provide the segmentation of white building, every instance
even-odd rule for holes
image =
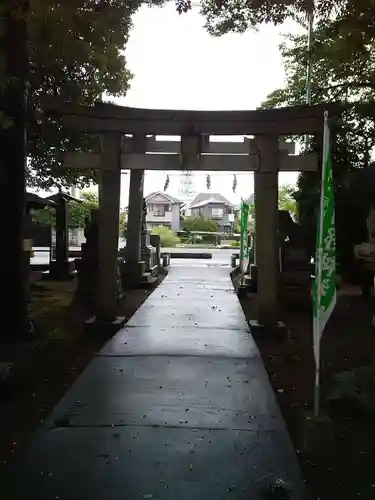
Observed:
[[[147,210],[146,222],[148,229],[159,226],[169,227],[174,231],[180,231],[180,207],[182,202],[176,198],[168,194],[158,191],[149,194],[145,199]]]

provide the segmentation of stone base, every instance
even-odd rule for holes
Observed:
[[[144,261],[146,265],[146,270],[148,271],[152,266],[153,268],[153,263],[154,257],[156,253],[153,248],[154,247],[150,247],[146,248],[141,248],[141,261]]]
[[[236,288],[236,292],[239,298],[245,298],[247,294],[248,288],[249,287],[245,284],[238,284]]]
[[[112,320],[105,320],[101,319],[96,316],[93,316],[85,322],[86,332],[90,334],[99,335],[105,337],[109,337],[113,335],[121,328],[122,328],[126,321],[126,317],[117,317]]]
[[[148,272],[141,274],[139,281],[139,286],[144,287],[150,286],[157,282],[158,278],[158,277],[149,272]]]
[[[146,262],[146,271],[149,272],[151,268],[152,268],[154,264],[153,263],[154,257],[156,253],[156,249],[151,245],[150,240],[150,233],[149,231],[145,231],[141,233],[141,243],[140,252],[141,260]]]
[[[240,273],[240,271],[239,267],[235,267],[230,273],[230,276],[232,280],[234,287],[235,285],[235,281]]]
[[[288,330],[285,324],[281,321],[277,321],[275,325],[270,326],[270,325],[263,324],[257,320],[250,320],[249,324],[252,335],[257,336],[262,336],[262,337],[266,336],[274,338],[277,340],[284,340],[288,338],[289,334]]]
[[[257,282],[258,274],[258,266],[255,264],[250,264],[249,271],[249,273],[252,279],[256,282]]]
[[[170,265],[170,261],[171,255],[168,253],[163,253],[162,256],[162,267],[168,267]]]
[[[66,281],[70,280],[75,277],[76,273],[74,261],[70,260],[59,263],[55,260],[50,262],[49,269],[49,273],[48,275],[49,279],[57,281]]]
[[[130,263],[124,262],[121,266],[121,276],[123,288],[134,288],[138,286],[140,281],[141,276],[146,273],[146,263],[143,261],[136,262],[128,262]]]
[[[155,264],[153,267],[152,267],[147,271],[145,272],[149,272],[152,276],[157,277],[158,275],[159,270],[159,266]]]
[[[299,438],[301,452],[305,455],[314,456],[322,456],[330,454],[334,451],[334,438],[332,420],[328,415],[322,415],[315,417],[312,412],[306,412],[301,415],[300,435]]]

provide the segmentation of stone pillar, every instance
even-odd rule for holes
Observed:
[[[56,215],[56,244],[55,259],[50,264],[50,275],[52,279],[61,280],[70,279],[73,275],[74,266],[69,262],[69,238],[68,215],[68,202],[60,192],[60,196],[56,200],[57,204],[55,213]]]
[[[99,174],[99,225],[98,248],[97,318],[109,321],[114,320],[116,316],[118,288],[117,287],[117,269],[119,226],[120,196],[121,186],[121,135],[116,133],[107,133],[102,135],[101,168]]]
[[[69,250],[68,231],[68,204],[66,200],[61,196],[58,202],[58,206],[56,208],[56,259],[60,264],[67,261],[69,256],[68,254]]]
[[[261,324],[271,327],[276,325],[278,318],[279,271],[278,266],[278,137],[266,136],[258,136],[259,158],[259,169],[254,173],[255,196],[256,236],[256,261],[258,268],[258,281],[257,298],[258,320]]]
[[[147,229],[143,229],[141,233],[141,261],[145,262],[146,271],[148,272],[151,271],[154,266],[153,258],[155,253],[151,244],[150,241],[151,232]]]
[[[125,257],[127,268],[133,267],[136,269],[141,258],[141,238],[142,224],[143,202],[144,170],[131,170],[130,176],[129,199],[127,233],[126,240]]]
[[[157,267],[157,272],[159,272],[161,266],[160,253],[160,236],[158,235],[152,235],[151,233],[150,238],[150,243],[155,249],[155,259]]]

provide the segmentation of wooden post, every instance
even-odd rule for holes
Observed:
[[[255,204],[256,226],[256,260],[258,267],[258,289],[257,293],[258,321],[265,326],[276,326],[278,318],[278,284],[279,280],[278,259],[278,137],[265,135],[258,136],[259,158],[259,170],[255,172]]]
[[[97,318],[101,320],[112,321],[116,318],[117,302],[117,262],[118,254],[119,222],[121,179],[121,135],[116,133],[107,133],[102,135],[102,143],[101,166],[99,174],[99,225],[98,248],[98,271],[97,294]]]

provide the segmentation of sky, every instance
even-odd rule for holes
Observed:
[[[127,97],[115,100],[122,105],[149,108],[211,110],[240,110],[257,108],[270,92],[283,85],[285,77],[278,45],[282,42],[282,33],[296,31],[296,27],[292,22],[279,27],[268,25],[261,26],[257,32],[251,31],[244,34],[228,34],[221,37],[211,37],[204,28],[204,19],[196,8],[184,15],[178,15],[173,3],[158,7],[142,7],[133,17],[134,26],[125,53],[128,66],[134,75]],[[211,192],[219,192],[236,204],[253,192],[253,173],[237,173],[237,193],[232,192],[233,173],[211,172]],[[167,172],[149,172],[145,176],[145,194],[163,189]],[[179,172],[169,172],[170,184],[167,192],[179,197],[181,176]],[[193,187],[196,192],[206,192],[206,173],[196,171],[193,175]],[[128,197],[129,175],[122,175],[122,187],[121,206],[126,206]],[[280,173],[279,178],[280,183],[296,183],[297,173]]]
[[[134,24],[125,53],[128,67],[134,75],[127,97],[111,100],[121,105],[148,108],[212,110],[240,110],[257,108],[270,92],[283,85],[285,77],[279,51],[283,33],[296,31],[296,26],[291,22],[279,27],[268,25],[261,26],[257,32],[251,31],[241,34],[228,34],[218,38],[210,36],[204,28],[204,19],[196,8],[184,15],[178,15],[174,3],[158,7],[142,6],[133,17]],[[232,192],[233,174],[218,173],[212,172],[210,192],[220,192],[235,204],[253,192],[253,174],[237,172],[237,193]],[[167,172],[145,172],[145,196],[152,191],[163,191]],[[179,195],[181,177],[179,172],[169,172],[170,184],[167,192],[175,196]],[[198,172],[193,175],[193,185],[196,192],[206,192],[206,173]],[[125,207],[128,201],[129,173],[123,171],[121,191],[121,208]],[[278,176],[280,184],[294,184],[297,178],[296,173],[283,173]]]

